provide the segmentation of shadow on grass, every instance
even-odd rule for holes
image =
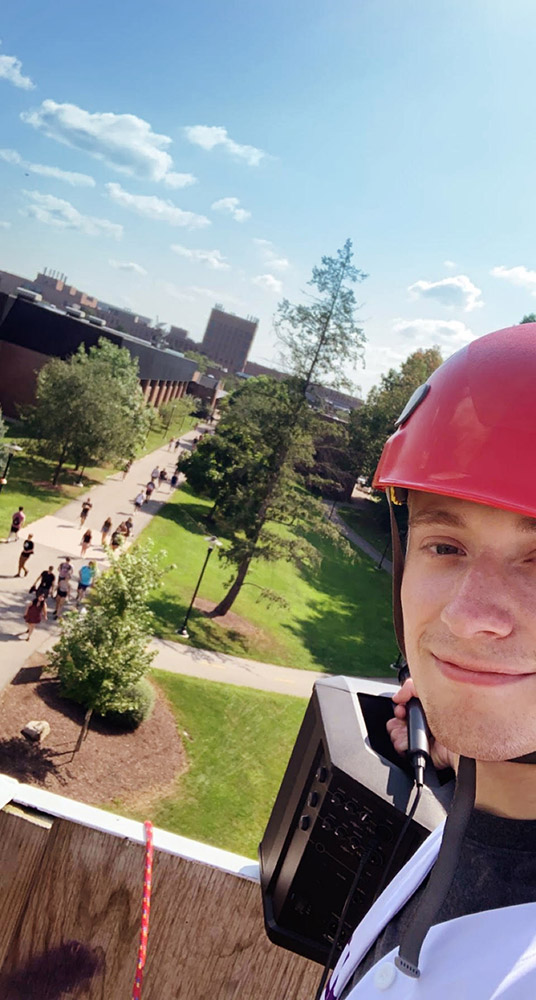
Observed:
[[[189,637],[186,644],[199,648],[215,649],[220,652],[244,656],[249,654],[249,645],[246,637],[236,630],[223,627],[215,623],[197,610],[193,610],[188,621],[188,627]],[[155,614],[157,620],[156,635],[180,642],[180,637],[173,631],[181,626],[187,609],[185,605],[179,604],[160,593],[156,593],[149,601],[150,610]]]
[[[356,676],[380,676],[390,674],[390,664],[396,656],[396,645],[392,624],[390,588],[390,580],[376,569],[372,561],[356,553],[353,560],[337,553],[330,542],[312,533],[308,539],[320,553],[321,561],[314,567],[302,566],[299,571],[304,580],[325,598],[309,602],[309,617],[283,626],[299,638],[314,658],[319,667],[328,673],[345,674]]]

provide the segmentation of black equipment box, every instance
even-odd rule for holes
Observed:
[[[273,942],[325,965],[352,881],[364,854],[370,851],[339,939],[339,952],[372,903],[406,817],[414,786],[411,764],[395,752],[385,727],[387,720],[393,716],[393,684],[346,677],[332,677],[316,683],[259,849],[264,917],[268,936]],[[454,788],[453,771],[442,772],[441,780],[432,765],[426,769],[425,785],[417,811],[390,865],[389,882],[432,830],[444,819]]]

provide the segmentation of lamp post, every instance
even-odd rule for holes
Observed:
[[[185,638],[189,638],[189,634],[187,630],[188,621],[205,571],[210,557],[214,548],[221,547],[222,544],[216,536],[205,536],[205,539],[208,543],[208,549],[194,592],[183,622],[181,627],[176,631],[179,635]]]
[[[5,467],[3,473],[2,477],[0,479],[0,493],[7,482],[7,475],[9,468],[10,464],[14,454],[22,452],[22,447],[15,444],[11,444],[8,449],[8,455]]]

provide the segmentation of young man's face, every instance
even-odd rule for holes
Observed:
[[[536,750],[536,520],[475,503],[412,491],[409,501],[410,527],[402,590],[407,659],[434,737],[453,751],[482,760],[506,760]]]

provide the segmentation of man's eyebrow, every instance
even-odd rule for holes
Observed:
[[[441,525],[459,528],[464,527],[466,523],[463,518],[445,509],[432,508],[410,513],[409,520],[410,527],[415,527],[419,525]],[[536,529],[536,520],[534,523]]]
[[[428,508],[409,515],[409,526],[414,527],[422,525],[439,525],[460,528],[466,527],[466,522],[464,518],[446,509],[434,508]],[[536,533],[536,518],[524,515],[520,515],[516,523],[517,531],[528,533]]]

